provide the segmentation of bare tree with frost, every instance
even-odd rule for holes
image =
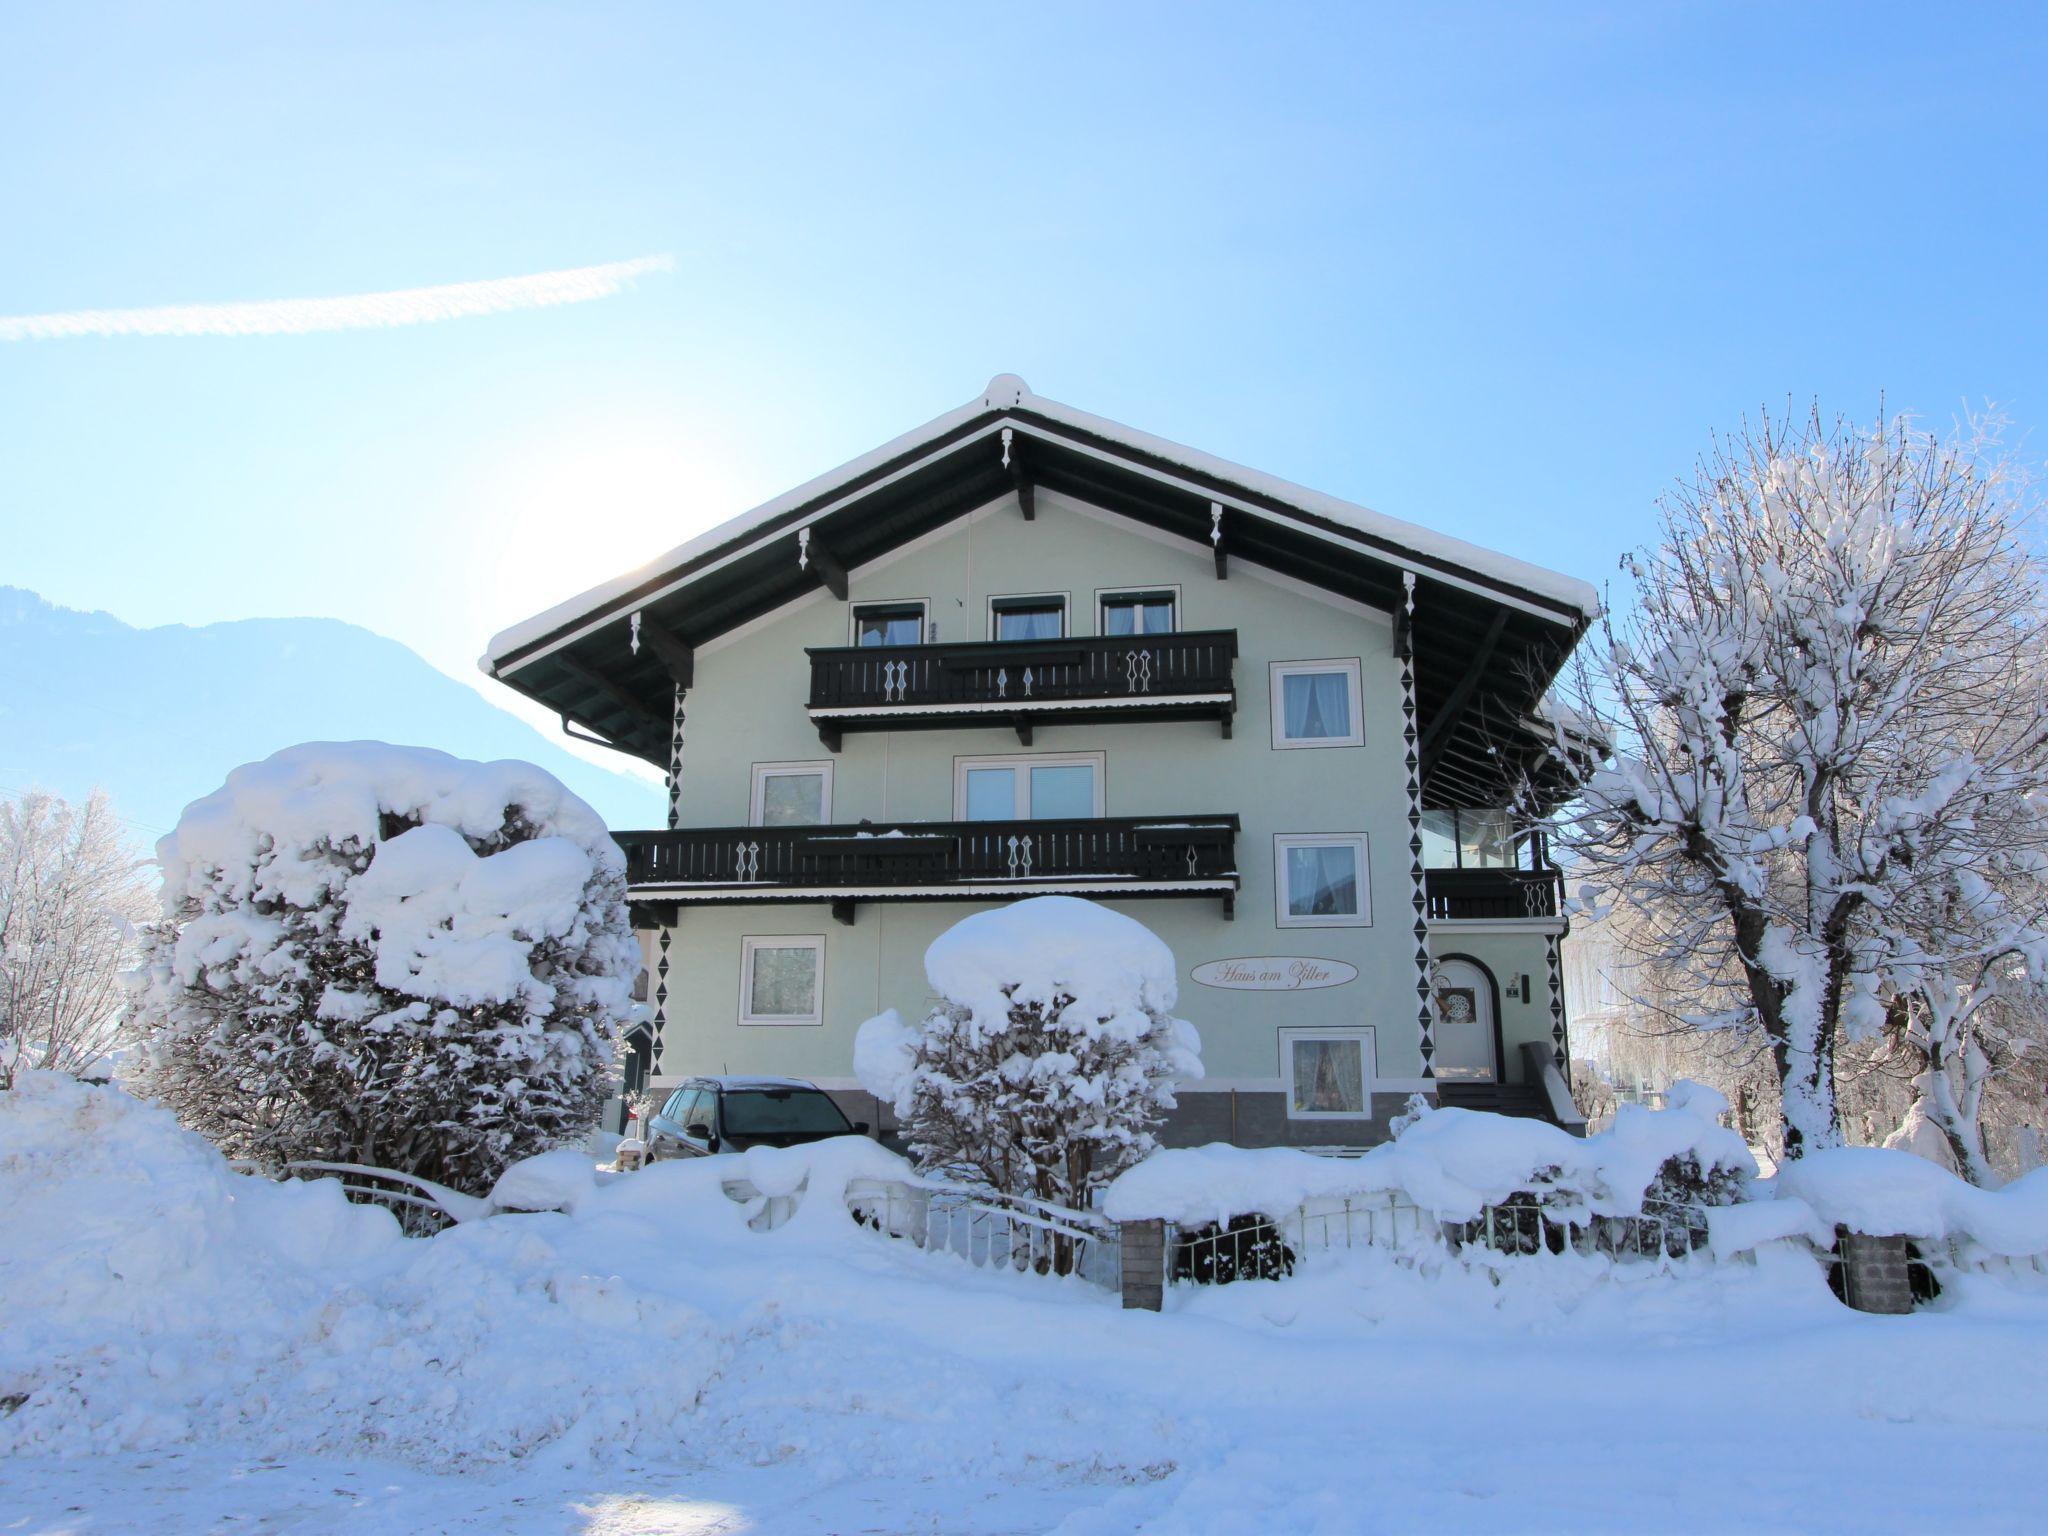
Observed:
[[[636,1011],[629,993],[640,962],[625,916],[623,859],[597,814],[542,770],[519,762],[472,763],[429,750],[361,742],[297,746],[233,772],[222,789],[190,806],[157,850],[164,874],[163,909],[135,980],[138,1018],[148,1041],[137,1083],[228,1153],[274,1167],[297,1159],[355,1162],[408,1172],[479,1194],[510,1161],[583,1138],[594,1125],[610,1080],[613,1038]]]
[[[146,921],[155,907],[145,866],[125,840],[106,795],[95,791],[81,806],[36,789],[0,804],[0,1089],[8,1086],[17,1067],[38,1066],[77,1074],[105,1060],[121,1042],[125,998],[119,980],[136,953],[136,925]]]
[[[1627,620],[1607,619],[1582,653],[1575,706],[1599,721],[1612,755],[1584,772],[1561,838],[1588,878],[1580,900],[1595,909],[1623,904],[1649,914],[1666,955],[1712,969],[1724,955],[1740,983],[1740,1004],[1726,1019],[1752,1019],[1768,1041],[1781,1092],[1786,1155],[1842,1142],[1835,1077],[1839,1045],[1880,1031],[1894,997],[1943,964],[1990,958],[1984,934],[1929,930],[1915,920],[1963,868],[1995,861],[2038,880],[2048,829],[2030,805],[2042,782],[2048,699],[2037,664],[2045,640],[2038,561],[2022,542],[2024,487],[1981,431],[1941,442],[1897,420],[1867,431],[1818,418],[1765,418],[1718,446],[1663,504],[1659,545],[1626,560],[1637,602]]]

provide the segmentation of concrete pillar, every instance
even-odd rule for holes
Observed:
[[[1854,1309],[1875,1314],[1906,1314],[1912,1310],[1912,1296],[1907,1267],[1907,1240],[1903,1235],[1873,1236],[1838,1228],[1837,1250],[1840,1259],[1844,1302]]]
[[[1121,1251],[1121,1298],[1124,1309],[1162,1310],[1167,1262],[1164,1220],[1154,1220],[1120,1223]]]

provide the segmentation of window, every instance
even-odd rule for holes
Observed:
[[[694,1126],[712,1127],[713,1118],[709,1091],[701,1089],[687,1091],[679,1095],[681,1102],[676,1112],[669,1117],[686,1130]]]
[[[1280,1031],[1284,1073],[1288,1090],[1287,1112],[1290,1119],[1367,1118],[1371,1112],[1371,1084],[1375,1069],[1372,1029],[1307,1031],[1285,1030]]]
[[[956,816],[964,820],[1082,819],[1103,816],[1104,754],[956,759]]]
[[[1512,815],[1505,810],[1489,809],[1425,810],[1422,821],[1423,861],[1426,868],[1504,869],[1533,867],[1534,853],[1527,838],[1518,840]],[[1525,853],[1533,862],[1524,866]]]
[[[1120,636],[1170,633],[1176,629],[1177,594],[1171,590],[1108,592],[1099,595],[1099,633],[1105,636]]]
[[[754,765],[750,810],[750,825],[763,827],[824,824],[831,820],[832,763],[824,762],[759,763]]]
[[[1067,600],[1063,594],[1039,594],[1027,596],[994,597],[990,599],[990,637],[998,641],[1023,641],[1061,638],[1065,635]]]
[[[744,937],[740,992],[740,1023],[755,1025],[818,1025],[821,1020],[822,971],[825,939],[821,936],[780,937]]]
[[[1369,867],[1366,834],[1290,835],[1275,837],[1277,924],[1282,927],[1355,927],[1370,926]]]
[[[915,645],[925,641],[926,606],[922,601],[856,604],[852,609],[852,644],[862,647]]]
[[[1304,662],[1278,662],[1269,664],[1273,745],[1277,748],[1302,748],[1358,746],[1363,742],[1359,663],[1357,659]]]
[[[727,1135],[768,1136],[784,1134],[831,1135],[852,1134],[852,1127],[833,1099],[815,1088],[769,1087],[758,1089],[728,1089],[723,1093],[721,1106],[724,1128]]]

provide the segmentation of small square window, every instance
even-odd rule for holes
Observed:
[[[833,764],[825,762],[764,763],[754,765],[749,824],[764,827],[827,824],[831,819]]]
[[[925,640],[926,611],[923,602],[857,604],[852,609],[853,644],[859,647],[901,646],[922,644]]]
[[[1375,1071],[1373,1031],[1369,1029],[1312,1032],[1289,1030],[1280,1031],[1283,1070],[1287,1085],[1287,1112],[1290,1119],[1364,1119],[1371,1115],[1371,1085]]]
[[[1031,596],[999,597],[990,599],[991,638],[997,641],[1026,641],[1063,638],[1066,631],[1066,598],[1058,593]]]
[[[1107,592],[1100,597],[1100,633],[1105,636],[1126,636],[1171,633],[1176,629],[1176,599],[1173,591]]]
[[[1356,658],[1325,661],[1272,663],[1269,668],[1273,745],[1277,748],[1308,748],[1358,746],[1363,744],[1360,663]]]
[[[741,1025],[818,1025],[821,1019],[822,968],[825,942],[822,936],[780,936],[743,938],[740,1008]]]
[[[1276,923],[1282,927],[1354,927],[1371,926],[1367,835],[1362,834],[1290,835],[1275,837],[1276,879]]]

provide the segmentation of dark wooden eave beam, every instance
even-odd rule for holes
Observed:
[[[648,709],[643,703],[613,680],[597,672],[571,656],[558,656],[558,664],[563,672],[610,701],[630,718],[660,733],[666,733],[670,723]]]
[[[1507,609],[1497,610],[1485,634],[1462,675],[1448,697],[1424,730],[1419,751],[1421,771],[1426,777],[1441,755],[1492,659],[1507,620]]]
[[[694,684],[694,649],[642,613],[639,636],[668,670],[676,688],[687,691]]]
[[[1035,521],[1035,483],[1024,465],[1021,441],[1017,439],[1011,429],[1005,427],[1001,436],[1004,465],[1010,478],[1024,521]]]
[[[844,602],[848,596],[848,572],[844,562],[812,532],[806,530],[806,536],[799,541],[800,562],[814,570],[834,597]]]

